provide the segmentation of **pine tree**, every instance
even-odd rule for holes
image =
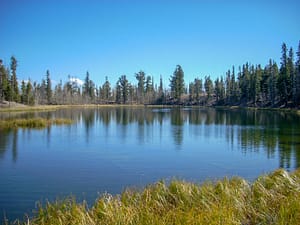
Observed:
[[[138,102],[141,103],[145,102],[144,101],[145,89],[145,80],[146,76],[144,72],[143,71],[139,71],[139,72],[135,74],[135,76],[138,82],[137,93]]]
[[[50,73],[48,69],[46,72],[46,92],[47,100],[47,104],[51,104],[52,102],[52,91],[51,82]]]
[[[102,98],[105,102],[106,100],[106,103],[110,100],[111,96],[111,86],[109,80],[108,82],[108,77],[104,78],[106,79],[105,82],[102,87]]]
[[[249,70],[250,78],[249,83],[250,81],[249,86],[250,86],[249,91],[249,99],[252,105],[253,104],[255,103],[255,86],[256,82],[255,77],[255,69],[254,65],[249,65]]]
[[[203,91],[203,84],[202,79],[196,78],[195,77],[194,83],[195,91],[195,95],[197,103],[198,105],[200,101],[200,97]]]
[[[194,82],[190,82],[189,85],[189,98],[191,103],[193,103],[193,102],[195,98],[195,89]]]
[[[247,103],[250,99],[250,78],[249,65],[247,62],[246,64],[242,66],[242,70],[239,79],[239,87],[241,91],[240,101],[243,102],[243,101]]]
[[[221,77],[220,84],[220,99],[224,104],[225,96],[225,85],[223,77]]]
[[[117,102],[121,101],[124,104],[126,104],[128,100],[129,92],[129,83],[126,77],[126,75],[122,75],[119,79],[117,86],[117,88],[119,88],[119,89],[116,93],[121,95],[119,100]],[[118,91],[120,91],[120,93],[118,93]]]
[[[150,93],[154,90],[153,85],[152,79],[151,76],[147,76],[145,85],[145,89],[146,93]]]
[[[184,81],[184,73],[180,65],[177,65],[175,71],[174,70],[173,76],[171,76],[170,80],[171,94],[175,101],[178,102],[180,101],[181,95],[185,92]]]
[[[8,71],[7,71],[2,63],[4,62],[1,59],[0,61],[0,101],[7,100],[8,100],[8,87],[10,83],[9,80],[9,75]]]
[[[300,42],[299,40],[298,50],[296,54],[297,54],[296,69],[296,80],[295,78],[296,82],[296,104],[299,105],[300,105]]]
[[[84,93],[82,93],[84,98],[86,102],[86,103],[90,101],[90,88],[91,90],[90,84],[91,84],[90,82],[89,73],[87,70],[86,75],[84,82],[82,92]]]
[[[195,101],[197,105],[200,101],[200,97],[202,93],[203,86],[202,79],[196,78],[195,77],[194,81],[189,84],[189,92],[191,101]]]
[[[232,92],[232,82],[230,74],[231,74],[230,70],[228,70],[226,74],[226,102],[230,104],[231,104]]]
[[[261,91],[261,84],[262,74],[262,70],[260,65],[259,65],[257,66],[256,67],[254,73],[254,97],[253,95],[254,99],[254,105],[256,106],[257,103],[260,97]]]
[[[131,104],[132,104],[135,98],[135,92],[134,94],[135,90],[135,87],[130,83],[128,83],[128,99]]]
[[[25,100],[27,100],[26,85],[24,80],[22,80],[21,85],[21,103],[26,104],[27,101]]]
[[[285,43],[283,43],[282,46],[282,51],[281,64],[279,77],[277,85],[278,85],[278,92],[281,102],[287,105],[288,99],[288,82],[289,84],[288,78],[289,70],[288,72],[288,67],[287,62],[288,64],[287,55],[287,48]]]
[[[10,84],[11,82],[12,99],[13,101],[18,102],[20,101],[19,89],[17,79],[16,68],[17,70],[17,61],[15,57],[13,56],[11,57],[11,61],[10,68],[12,73],[11,78]]]
[[[153,78],[150,77],[152,76],[147,76],[146,79],[145,87],[146,97],[146,101],[147,99],[146,103],[150,104],[151,103],[154,101],[154,91]]]
[[[116,103],[120,104],[122,100],[121,101],[122,97],[122,93],[120,81],[119,79],[116,85],[116,100],[115,98]]]
[[[87,70],[85,80],[83,87],[83,93],[85,96],[89,96],[89,92],[90,88],[89,83],[90,85],[89,73]]]
[[[160,79],[159,90],[158,88],[159,93],[163,93],[163,82],[162,77],[160,74]]]
[[[3,100],[3,96],[4,98],[3,93],[3,77],[2,73],[4,72],[2,72],[3,68],[2,70],[3,66],[2,64],[3,62],[1,58],[0,61],[0,102],[4,101]]]
[[[269,65],[266,65],[263,71],[261,83],[261,88],[260,86],[261,92],[261,98],[263,106],[265,106],[269,105],[270,101],[269,84],[270,76],[269,69]]]
[[[223,79],[223,77],[219,78],[218,77],[215,81],[215,88],[214,92],[216,97],[216,100],[217,104],[224,104],[225,96],[225,87]]]
[[[294,55],[293,50],[294,49],[290,48],[288,57],[287,62],[287,67],[288,67],[287,71],[289,72],[288,77],[289,84],[288,85],[288,99],[294,103],[292,104],[296,104],[296,85],[297,87],[296,80],[296,76],[294,64]]]
[[[164,103],[165,95],[164,97],[163,82],[161,74],[160,76],[160,81],[158,89],[158,95],[156,101],[157,104],[162,104]]]
[[[53,98],[53,102],[56,104],[63,104],[63,85],[61,79],[60,82],[55,86],[54,91]]]
[[[29,79],[26,85],[26,95],[27,99],[25,100],[27,100],[26,104],[29,105],[34,105],[34,98],[33,91],[33,87],[31,83],[30,79]]]
[[[271,106],[274,107],[276,102],[276,98],[278,97],[278,86],[279,72],[277,64],[274,61],[273,63],[270,59],[269,66],[270,79],[269,82],[269,90],[270,96]]]
[[[233,65],[232,69],[230,85],[230,95],[231,95],[230,99],[231,103],[235,103],[237,101],[238,93],[238,85],[235,78],[235,68]]]
[[[204,85],[207,97],[207,102],[209,101],[214,91],[213,83],[210,77],[211,76],[205,76],[205,78]]]
[[[95,84],[90,78],[89,72],[87,70],[83,86],[82,92],[83,92],[82,94],[84,98],[85,103],[92,103],[95,99],[96,92],[95,94],[96,89]]]
[[[36,100],[37,104],[48,104],[47,95],[47,85],[45,79],[42,79],[41,84],[37,84],[36,87]]]
[[[216,97],[216,102],[219,103],[220,99],[220,81],[218,77],[215,81],[215,88],[214,92]]]
[[[89,96],[91,101],[94,101],[96,96],[95,90],[97,90],[95,86],[95,83],[91,80],[89,80],[89,85],[88,96]],[[91,103],[90,101],[89,103]]]

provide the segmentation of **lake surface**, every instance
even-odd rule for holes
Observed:
[[[213,180],[227,176],[241,176],[251,181],[260,175],[281,167],[290,170],[300,167],[300,116],[292,113],[254,110],[227,110],[207,108],[187,108],[107,107],[105,108],[88,108],[62,109],[51,112],[17,113],[0,113],[0,119],[17,117],[28,118],[35,117],[58,118],[70,118],[75,121],[73,125],[53,126],[43,129],[22,129],[0,132],[0,218],[23,218],[24,212],[30,215],[38,200],[43,203],[47,199],[52,201],[59,197],[75,195],[78,200],[86,200],[92,205],[98,196],[105,192],[116,194],[120,193],[127,187],[139,188],[162,179],[169,180],[173,178],[177,178],[200,183],[208,179]]]

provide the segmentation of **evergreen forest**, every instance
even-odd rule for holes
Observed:
[[[79,85],[78,82],[70,77],[66,83],[59,82],[55,86],[51,84],[51,75],[48,69],[40,83],[29,79],[20,81],[17,76],[18,61],[14,56],[10,57],[10,65],[3,65],[3,61],[0,59],[0,102],[15,102],[27,105],[40,105],[83,104],[148,104],[220,106],[271,107],[282,108],[280,107],[299,108],[300,104],[300,41],[295,55],[292,47],[288,48],[284,42],[281,47],[281,57],[279,65],[272,58],[264,67],[260,64],[252,64],[248,62],[236,68],[234,66],[227,71],[224,76],[217,77],[214,81],[210,76],[196,77],[191,83],[185,83],[184,78],[184,72],[181,66],[177,65],[173,74],[169,79],[169,84],[163,84],[163,80],[160,76],[159,84],[155,83],[153,77],[142,71],[137,72],[134,76],[136,83],[129,82],[126,75],[122,75],[112,84],[106,76],[104,84],[95,84],[87,71],[83,85]]]

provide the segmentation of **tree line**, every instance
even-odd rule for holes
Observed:
[[[169,80],[169,85],[165,87],[161,76],[158,84],[154,84],[154,79],[143,71],[139,71],[134,75],[136,79],[136,84],[129,82],[126,75],[120,76],[115,84],[111,84],[107,77],[102,85],[97,86],[90,77],[89,72],[87,72],[82,86],[78,84],[75,79],[71,78],[65,83],[60,82],[54,86],[52,85],[49,70],[46,71],[45,78],[39,83],[29,80],[18,83],[17,74],[17,59],[12,55],[9,66],[5,67],[0,59],[0,101],[12,101],[28,105],[43,104],[172,104],[195,105],[230,105],[265,107],[299,107],[300,103],[300,41],[296,55],[296,60],[294,60],[294,52],[292,47],[288,49],[285,43],[282,44],[281,51],[282,54],[279,66],[274,60],[269,60],[268,64],[263,67],[259,64],[255,65],[247,62],[236,69],[234,66],[226,72],[225,76],[221,76],[212,81],[211,76],[198,77],[188,84],[185,84],[184,77],[184,72],[181,66],[177,65]]]

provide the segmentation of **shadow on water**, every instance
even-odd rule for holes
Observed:
[[[2,159],[3,158],[8,147],[10,143],[11,134],[10,133],[12,132],[4,130],[6,131],[0,131],[0,159]],[[18,154],[16,153],[15,153],[16,155]]]
[[[172,134],[174,141],[175,145],[180,147],[183,142],[183,135],[184,115],[183,111],[180,110],[180,108],[176,108],[171,111],[171,113],[170,117],[172,128]]]
[[[18,155],[18,130],[15,130],[11,131],[0,131],[0,160],[4,157],[7,150],[10,149],[12,150],[12,161],[15,162],[17,161]]]

